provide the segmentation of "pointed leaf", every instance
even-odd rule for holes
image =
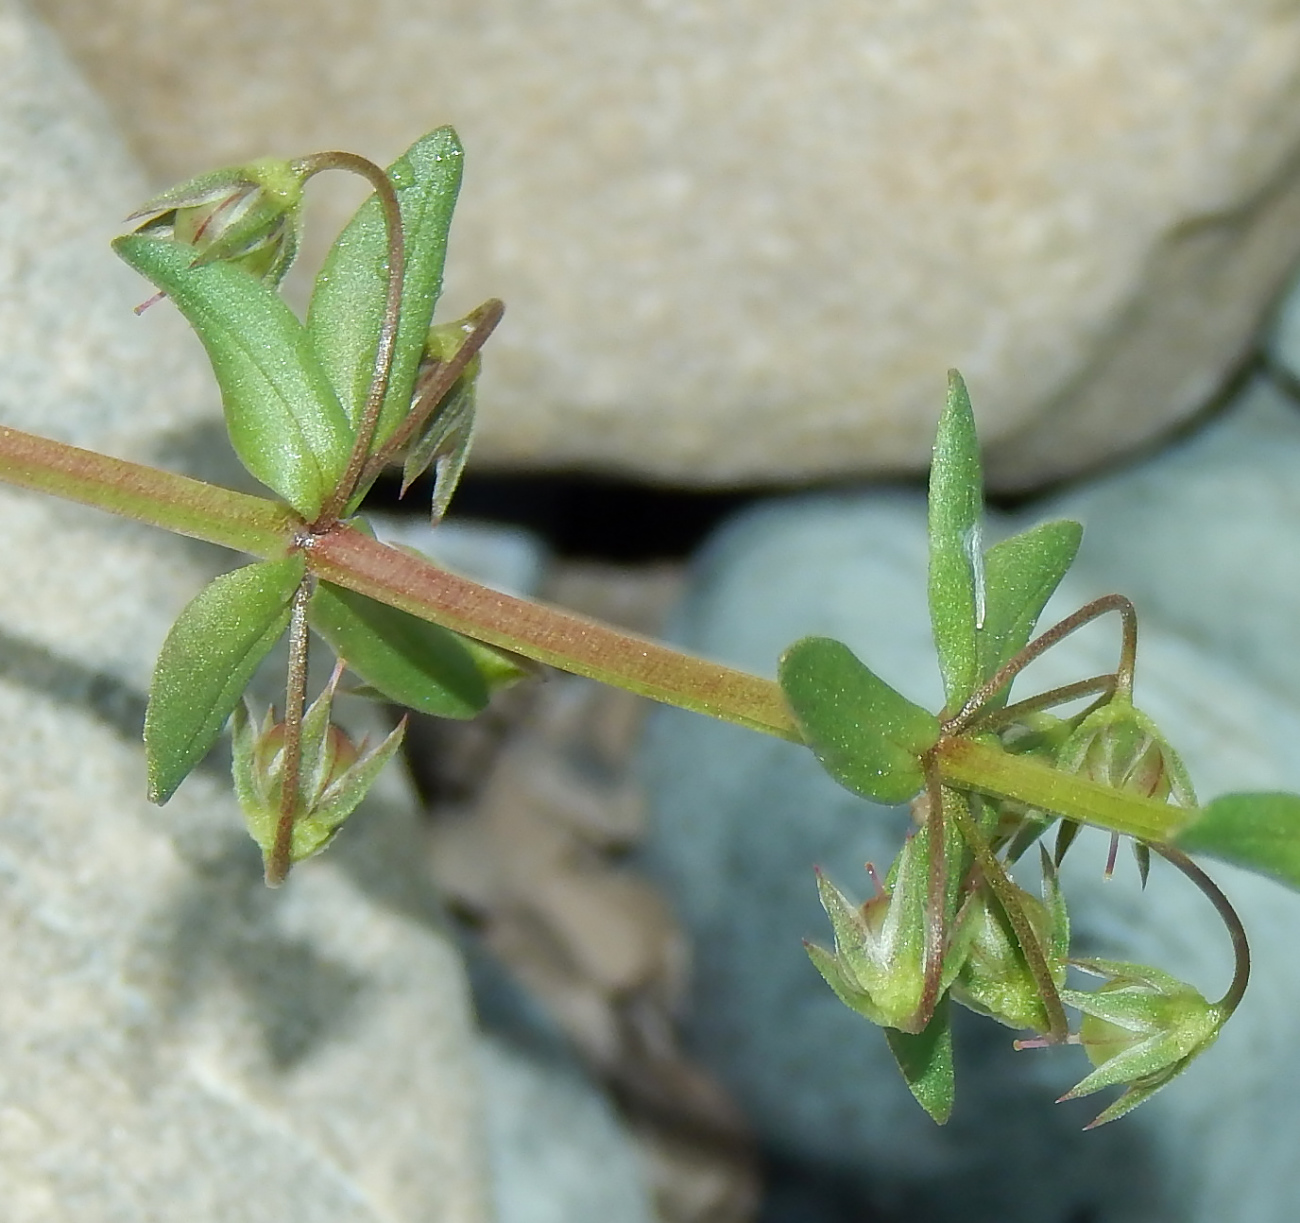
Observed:
[[[948,708],[957,710],[978,685],[977,623],[983,621],[985,608],[980,527],[982,504],[982,478],[974,420],[968,393],[959,373],[950,370],[948,400],[938,426],[929,485],[929,600],[933,632]]]
[[[941,998],[927,1027],[917,1034],[909,1034],[893,1029],[885,1029],[886,1038],[910,1091],[937,1124],[944,1124],[951,1114],[955,1095],[955,1086],[949,997]]]
[[[1172,842],[1186,852],[1207,854],[1254,871],[1300,889],[1300,795],[1282,792],[1231,793],[1216,798],[1201,810],[1198,816],[1175,835]]]
[[[810,637],[795,643],[784,653],[779,666],[779,683],[808,744],[833,778],[851,791],[885,804],[904,802],[920,790],[924,782],[919,757],[939,740],[938,720],[879,679],[844,644],[828,638]]]
[[[433,463],[434,469],[434,487],[431,502],[431,521],[434,526],[442,519],[461,477],[473,437],[476,391],[475,382],[472,378],[459,380],[426,427],[424,432],[412,447],[404,463],[402,493]]]
[[[1027,644],[1043,608],[1073,562],[1082,537],[1082,527],[1076,522],[1061,520],[1042,524],[998,543],[988,550],[984,559],[985,597],[985,619],[978,636],[978,679],[982,684]],[[992,709],[1005,704],[1010,685],[988,705]]]
[[[488,646],[476,651],[465,637],[346,589],[322,581],[313,596],[309,608],[310,625],[327,640],[347,666],[389,700],[422,713],[461,719],[471,718],[483,709],[493,688],[524,674]]]
[[[313,810],[304,822],[325,829],[336,829],[351,815],[365,798],[383,770],[400,748],[404,738],[406,723],[404,718],[381,743],[368,751],[348,771],[346,776],[329,788],[319,806]]]
[[[421,138],[389,168],[388,175],[396,190],[403,222],[406,263],[399,330],[390,380],[376,437],[382,443],[404,419],[410,407],[418,367],[441,286],[448,230],[460,183],[463,153],[454,130],[445,126]],[[336,240],[317,279],[306,325],[320,360],[354,425],[362,411],[370,384],[387,290],[387,239],[379,199],[371,195]]]
[[[137,234],[115,239],[114,248],[127,263],[165,291],[189,321],[206,348],[222,393],[227,426],[236,452],[248,471],[310,520],[343,473],[354,433],[301,325],[275,291],[242,268],[223,262],[195,265],[196,249],[181,243]]]
[[[162,805],[212,747],[260,663],[288,627],[291,601],[306,568],[301,554],[284,559],[249,565],[216,578],[187,605],[168,634],[156,664],[145,721],[145,743],[148,767],[149,800]]]

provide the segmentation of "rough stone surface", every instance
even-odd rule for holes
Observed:
[[[283,890],[270,892],[221,772],[200,770],[162,811],[146,803],[139,726],[153,657],[173,617],[202,581],[234,558],[85,509],[0,488],[4,582],[0,584],[0,901],[0,1201],[12,1223],[301,1220],[305,1223],[487,1223],[488,1177],[473,1034],[461,964],[423,879],[413,801],[395,775],[367,803],[329,856],[300,867]],[[109,125],[49,36],[9,2],[0,3],[0,421],[144,460],[177,462],[210,451],[216,405],[198,349],[166,308],[136,320],[129,308],[149,290],[107,250],[107,229],[145,190]]]
[[[498,1223],[654,1223],[642,1172],[623,1128],[608,1105],[578,1071],[561,1063],[528,1056],[497,1038],[485,1038],[480,1049],[480,1063],[489,1103],[487,1111]]]
[[[805,751],[672,710],[654,715],[643,761],[656,818],[650,861],[698,941],[693,1048],[735,1092],[769,1145],[796,1164],[858,1187],[853,1219],[869,1204],[890,1218],[1050,1223],[1156,1220],[1166,1223],[1285,1223],[1300,1190],[1293,1152],[1300,1112],[1294,1093],[1300,983],[1293,965],[1300,896],[1226,866],[1211,870],[1239,907],[1252,937],[1256,967],[1249,995],[1213,1050],[1131,1118],[1084,1136],[1077,1129],[1102,1107],[1104,1096],[1057,1107],[1050,1101],[1088,1069],[1078,1050],[1013,1053],[1010,1032],[962,1012],[958,1035],[958,1104],[948,1128],[933,1128],[905,1093],[879,1034],[833,999],[803,955],[799,937],[829,940],[809,869],[819,863],[843,889],[869,894],[863,861],[888,861],[907,823],[906,812],[861,802],[829,782]],[[1117,588],[1134,597],[1143,616],[1136,697],[1183,753],[1203,797],[1234,789],[1300,789],[1300,680],[1293,658],[1300,516],[1293,473],[1300,468],[1300,413],[1262,383],[1210,428],[1158,460],[1078,492],[1034,514],[1077,513],[1089,525],[1078,565],[1043,621],[1049,623],[1090,598]],[[782,647],[807,632],[840,636],[903,693],[936,709],[942,700],[925,611],[925,520],[920,493],[884,490],[771,502],[734,520],[706,549],[678,623],[678,639],[695,651],[771,675]],[[1217,997],[1230,972],[1226,937],[1203,898],[1158,862],[1144,896],[1126,854],[1112,883],[1100,879],[1105,838],[1086,834],[1065,865],[1077,953],[1155,962]],[[1112,668],[1117,638],[1114,626],[1100,623],[1055,648],[1026,675],[1028,692]],[[993,515],[992,534],[1020,525]]]
[[[628,6],[591,0],[475,5],[387,0],[207,5],[168,0],[35,0],[105,93],[159,183],[243,157],[343,146],[388,158],[433,123],[455,122],[470,152],[452,259],[449,306],[458,313],[491,293],[511,304],[485,373],[477,462],[518,466],[577,466],[707,485],[925,467],[947,366],[961,367],[972,385],[996,481],[1023,485],[1121,453],[1201,406],[1247,349],[1252,331],[1300,247],[1300,6],[1293,0],[1011,3],[703,3],[687,0]]]

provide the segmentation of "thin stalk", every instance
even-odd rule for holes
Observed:
[[[434,366],[418,388],[416,400],[410,412],[395,431],[365,463],[358,481],[359,486],[367,486],[419,435],[439,405],[500,322],[504,312],[504,305],[499,299],[490,299],[474,311],[475,325],[460,347],[450,359]]]
[[[1041,943],[1002,864],[993,853],[987,841],[961,804],[954,804],[954,822],[973,854],[977,865],[1005,914],[1033,976],[1048,1019],[1047,1043],[1064,1043],[1068,1036],[1068,1020]]]
[[[938,1003],[948,931],[946,919],[948,878],[946,850],[947,846],[943,789],[938,771],[931,762],[927,762],[925,773],[927,811],[925,825],[927,833],[928,869],[923,990],[918,1012],[927,1025]]]
[[[307,611],[314,583],[309,575],[299,584],[292,603],[288,642],[289,653],[281,769],[281,786],[279,816],[272,851],[266,860],[265,881],[268,886],[277,887],[284,881],[290,869],[294,824],[301,802],[302,729],[305,709],[309,646]]]
[[[328,533],[307,539],[304,550],[309,567],[318,577],[406,611],[421,618],[541,662],[660,701],[798,742],[803,740],[778,686],[772,681],[673,650],[654,641],[540,604],[509,596],[443,570],[424,559],[385,545],[341,524]]]
[[[969,697],[960,710],[943,724],[943,732],[948,735],[957,735],[968,728],[985,704],[1007,685],[1029,664],[1073,632],[1112,610],[1120,613],[1122,620],[1122,635],[1120,656],[1115,675],[1116,694],[1131,697],[1137,640],[1137,625],[1135,607],[1124,595],[1110,594],[1092,601],[1030,642]]]
[[[295,167],[305,172],[304,179],[326,170],[336,169],[357,174],[372,184],[383,211],[387,241],[387,292],[369,389],[357,426],[357,434],[343,474],[325,502],[315,524],[316,529],[323,529],[337,521],[355,492],[373,445],[389,383],[400,321],[400,308],[405,279],[405,242],[399,201],[388,175],[376,164],[359,155],[338,151],[315,154],[294,163]]]
[[[1116,677],[1114,673],[1107,673],[1058,687],[995,710],[980,713],[967,725],[967,730],[978,732],[992,731],[1016,721],[1026,714],[1040,711],[1090,695],[1101,694],[1107,701],[1116,689]],[[1096,707],[1096,703],[1084,712],[1089,714]]]
[[[1195,884],[1214,906],[1229,932],[1234,952],[1234,973],[1227,992],[1214,1006],[1224,1011],[1224,1022],[1230,1017],[1241,1001],[1248,986],[1251,968],[1250,951],[1246,932],[1238,914],[1218,885],[1193,861],[1182,851],[1171,845],[1151,842],[1149,848],[1167,860]]]

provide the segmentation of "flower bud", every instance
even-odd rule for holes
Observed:
[[[251,163],[198,176],[153,198],[127,219],[150,218],[135,231],[185,243],[197,249],[196,265],[222,260],[234,263],[273,286],[280,283],[297,253],[301,231],[301,203],[306,173],[295,163],[265,158]]]
[[[1051,1026],[1039,986],[1000,902],[985,884],[969,900],[968,950],[952,987],[953,997],[970,1009],[989,1016],[1010,1027],[1046,1033]],[[1042,947],[1054,983],[1059,989],[1065,982],[1069,938],[1069,918],[1051,859],[1042,851],[1042,901],[1017,887],[1021,906]]]
[[[921,1012],[925,985],[926,907],[928,883],[927,832],[923,829],[907,840],[891,873],[892,888],[879,888],[877,896],[857,907],[818,871],[817,880],[821,902],[831,922],[836,946],[833,953],[816,944],[804,943],[815,966],[843,1003],[878,1025],[912,1033],[922,1031],[930,1016]],[[963,932],[959,928],[945,953],[939,995],[952,981],[964,953]]]
[[[1164,801],[1172,795],[1180,805],[1195,805],[1195,800],[1189,778],[1180,758],[1149,717],[1124,699],[1116,698],[1086,717],[1062,747],[1057,758],[1057,767],[1112,787]]]
[[[1180,758],[1149,717],[1136,708],[1126,699],[1118,696],[1084,719],[1060,750],[1056,763],[1058,768],[1116,788],[1161,801],[1172,799],[1181,806],[1194,806],[1196,801],[1190,779]],[[1055,859],[1060,862],[1079,829],[1072,821],[1062,821]],[[1144,886],[1149,868],[1149,852],[1144,845],[1134,844]],[[1114,836],[1105,871],[1108,877],[1113,869],[1118,835]]]
[[[1106,1087],[1125,1084],[1127,1090],[1086,1128],[1093,1128],[1126,1114],[1169,1082],[1216,1039],[1227,1016],[1221,1005],[1209,1003],[1195,988],[1158,969],[1132,963],[1095,959],[1072,961],[1076,967],[1107,980],[1096,992],[1061,991],[1062,1000],[1084,1013],[1076,1043],[1081,1044],[1096,1068],[1060,1100],[1079,1098]]]
[[[368,750],[365,742],[357,746],[330,719],[336,677],[306,712],[302,723],[298,795],[293,808],[294,820],[290,862],[298,862],[324,849],[366,795],[382,768],[399,748],[406,724],[400,724],[380,745]],[[285,728],[269,710],[260,728],[255,728],[248,707],[242,702],[235,710],[232,722],[233,775],[235,790],[249,830],[266,858],[273,851],[282,808]]]

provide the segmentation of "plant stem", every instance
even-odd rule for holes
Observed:
[[[16,430],[0,425],[0,481],[57,496],[177,533],[266,558],[286,556],[303,521],[291,510],[282,504]]]
[[[583,675],[647,697],[798,742],[803,741],[777,685],[772,681],[675,651],[656,642],[540,604],[508,596],[441,569],[426,560],[387,546],[343,524],[328,533],[311,538],[304,547],[308,566],[317,576],[477,639],[576,674]]]
[[[1167,840],[1199,814],[1196,808],[1178,807],[1058,770],[1031,758],[1009,754],[996,746],[958,736],[944,738],[932,750],[944,782],[996,797],[1015,800],[1072,820],[1153,843]]]
[[[292,603],[288,643],[289,652],[281,768],[281,784],[279,814],[274,845],[265,865],[265,883],[272,887],[279,886],[286,878],[291,865],[294,824],[301,802],[302,727],[306,700],[309,642],[307,612],[314,581],[307,575],[298,586]]]
[[[320,577],[430,621],[539,661],[661,701],[797,742],[801,737],[776,682],[674,651],[662,645],[556,609],[503,595],[376,541],[341,523],[319,537],[311,534],[299,517],[282,505],[0,426],[0,479],[262,557],[276,558],[302,546],[310,569]],[[944,783],[1020,802],[1150,843],[1167,840],[1198,815],[1197,810],[1172,806],[1057,771],[1044,764],[959,735],[947,734],[932,751]]]
[[[401,302],[405,279],[405,245],[400,206],[395,190],[386,173],[372,161],[355,154],[337,151],[314,154],[293,164],[305,172],[304,180],[325,170],[336,169],[357,174],[372,184],[383,211],[387,241],[387,294],[368,393],[357,427],[357,434],[343,474],[321,509],[315,526],[325,528],[336,522],[355,492],[370,454],[386,396],[398,334]]]
[[[918,1012],[923,1027],[929,1023],[939,999],[944,957],[948,942],[947,903],[948,877],[945,796],[937,768],[931,759],[924,770],[925,779],[927,848],[928,860],[923,992]]]

